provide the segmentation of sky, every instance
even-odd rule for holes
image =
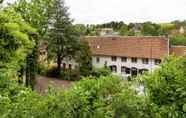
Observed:
[[[158,22],[163,22],[161,23],[169,22],[175,20],[182,20],[186,19],[186,0],[66,0],[67,7],[68,5],[69,7],[69,12],[71,13],[71,17],[75,20],[75,23],[92,24],[98,24],[113,21],[124,21],[125,23],[136,22],[143,22],[147,21]]]
[[[65,0],[66,4],[69,8],[70,16],[74,19],[74,23],[79,24],[97,24],[104,23],[112,21],[124,21],[125,23],[136,22],[141,22],[150,21],[158,23],[164,23],[176,20],[185,20],[186,18],[186,0]],[[10,1],[15,1],[13,0],[7,0]]]

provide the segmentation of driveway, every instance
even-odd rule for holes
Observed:
[[[41,94],[45,92],[46,89],[50,86],[52,86],[57,89],[67,89],[71,86],[73,82],[71,81],[64,80],[60,80],[56,78],[45,77],[43,76],[38,76],[36,80],[35,90],[39,93],[41,93]]]

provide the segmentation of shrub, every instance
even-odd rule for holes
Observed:
[[[58,77],[56,78],[60,77],[60,73],[57,67],[52,67],[48,69],[46,75],[49,77]]]
[[[60,78],[64,80],[72,80],[72,81],[76,80],[80,80],[80,73],[78,69],[73,69],[75,70],[61,70],[60,74]]]
[[[42,64],[39,64],[38,67],[38,74],[43,75],[47,75],[48,67]]]
[[[177,58],[172,56],[170,57],[165,59],[160,68],[153,73],[149,75],[144,76],[145,82],[145,86],[146,90],[151,102],[156,106],[156,114],[158,118],[185,118],[186,114],[185,105],[186,107],[186,85],[186,62],[185,58]]]
[[[107,76],[111,75],[111,70],[108,68],[93,68],[92,73],[91,71],[91,76],[96,77],[100,78],[98,77],[102,76]]]

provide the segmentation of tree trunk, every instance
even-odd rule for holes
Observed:
[[[58,55],[57,58],[57,67],[59,73],[61,69],[61,55]]]

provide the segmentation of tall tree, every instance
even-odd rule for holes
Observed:
[[[53,16],[51,28],[49,40],[49,54],[53,56],[54,57],[52,58],[57,60],[58,69],[60,72],[61,68],[61,65],[62,61],[64,58],[73,57],[78,49],[79,49],[79,36],[77,32],[72,24],[72,20],[69,18],[68,7],[65,6],[64,0],[55,0],[54,6],[52,12],[53,10]]]
[[[35,80],[37,71],[38,49],[39,38],[40,39],[44,39],[45,36],[48,30],[49,24],[50,24],[51,10],[50,10],[53,6],[53,0],[18,0],[17,3],[12,5],[16,12],[20,13],[24,20],[25,21],[31,25],[32,27],[36,28],[38,33],[37,37],[35,37],[35,41],[36,43],[35,47],[30,55],[29,54],[27,58],[26,73],[26,85],[30,85],[33,86],[33,81]]]

